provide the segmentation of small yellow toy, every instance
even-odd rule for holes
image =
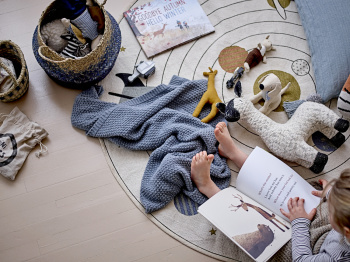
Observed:
[[[202,109],[206,103],[212,104],[211,111],[206,117],[201,120],[201,122],[207,123],[215,117],[218,112],[218,110],[216,106],[216,103],[222,103],[221,99],[219,97],[215,88],[215,82],[214,80],[217,73],[217,70],[213,71],[211,67],[209,67],[210,72],[203,72],[203,75],[208,77],[208,86],[207,90],[203,95],[201,99],[193,113],[193,117],[198,117]]]

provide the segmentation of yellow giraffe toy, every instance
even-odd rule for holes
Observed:
[[[203,75],[208,77],[208,86],[207,90],[203,95],[201,99],[193,113],[193,117],[198,117],[202,109],[206,103],[212,104],[211,111],[206,117],[201,120],[202,122],[207,123],[212,119],[215,117],[218,112],[218,110],[216,106],[216,103],[222,103],[221,99],[218,96],[217,92],[215,88],[215,82],[214,80],[217,73],[217,70],[213,71],[211,67],[209,67],[210,72],[203,72]]]

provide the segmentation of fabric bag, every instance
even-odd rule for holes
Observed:
[[[15,180],[16,176],[26,159],[31,150],[39,143],[41,148],[36,154],[37,158],[48,149],[41,142],[44,138],[48,136],[48,132],[37,123],[32,121],[16,107],[7,115],[0,115],[0,174],[11,180]]]

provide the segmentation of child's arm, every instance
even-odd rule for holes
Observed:
[[[333,261],[331,253],[327,252],[332,250],[332,247],[328,248],[321,253],[313,255],[311,246],[310,241],[310,234],[309,229],[311,221],[316,213],[316,209],[313,209],[309,214],[305,212],[304,205],[304,199],[300,199],[298,197],[289,199],[288,204],[289,213],[281,209],[282,214],[286,216],[292,223],[292,255],[293,261],[299,261],[297,262],[306,261],[304,262],[311,261],[316,262],[320,261],[324,262]],[[331,241],[330,245],[337,244]]]
[[[313,255],[313,254],[310,242],[310,234],[309,229],[311,221],[306,218],[298,218],[292,221],[292,255],[293,261],[302,262],[324,262],[339,261],[335,258],[341,257],[341,253],[338,251],[342,251],[339,247],[339,239],[333,238],[329,235],[325,240],[326,246],[322,252],[318,254]]]
[[[308,257],[312,257],[313,255],[311,246],[310,241],[310,234],[309,229],[311,221],[309,219],[305,218],[297,218],[292,221],[291,226],[292,224],[292,253],[293,261],[305,260],[301,258]]]

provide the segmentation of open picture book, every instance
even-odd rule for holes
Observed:
[[[198,212],[206,218],[218,229],[256,261],[266,261],[291,239],[291,227],[290,222],[280,211],[280,207],[289,213],[287,203],[289,199],[297,196],[305,199],[305,209],[308,213],[320,203],[320,199],[310,193],[315,189],[291,168],[283,162],[263,149],[256,147],[251,153],[245,162],[238,175],[236,183],[236,188],[232,187],[227,188],[216,194],[198,208]]]

